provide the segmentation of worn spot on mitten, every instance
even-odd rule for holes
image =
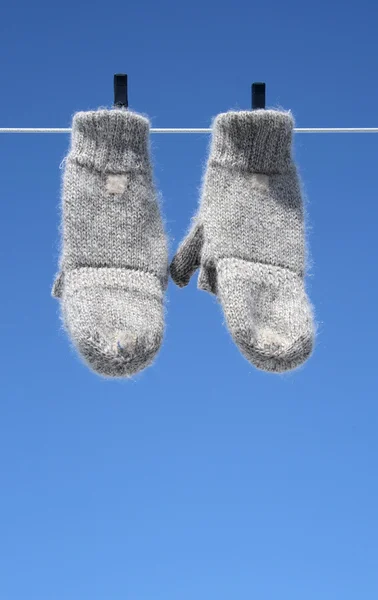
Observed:
[[[121,194],[125,191],[127,183],[127,179],[126,175],[108,174],[106,181],[106,189],[107,193],[112,194]]]
[[[268,186],[269,182],[269,176],[264,174],[254,174],[253,177],[254,180],[259,187],[263,187],[265,188]]]
[[[115,350],[127,355],[132,355],[135,351],[138,340],[138,337],[130,332],[118,332],[115,337],[116,337]]]

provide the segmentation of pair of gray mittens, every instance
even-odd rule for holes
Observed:
[[[171,278],[181,287],[187,285],[192,274],[200,267],[198,287],[216,295],[222,306],[230,333],[244,356],[258,368],[275,373],[292,369],[304,362],[312,351],[314,336],[313,316],[304,285],[305,253],[304,213],[299,180],[291,149],[294,122],[290,113],[271,110],[226,112],[217,116],[213,124],[211,146],[200,205],[188,235],[181,244],[170,266]],[[53,296],[60,298],[64,324],[79,353],[91,368],[104,376],[129,377],[151,364],[161,345],[164,331],[164,296],[168,281],[168,248],[153,179],[149,148],[149,121],[145,118],[122,108],[78,113],[73,118],[71,147],[65,162],[62,211],[62,250],[59,273],[53,286]]]

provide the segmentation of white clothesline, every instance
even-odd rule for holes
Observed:
[[[374,128],[296,128],[293,130],[297,133],[378,133],[378,127]],[[151,128],[149,132],[160,134],[207,134],[212,132],[212,128]],[[71,133],[71,128],[0,128],[0,133]]]

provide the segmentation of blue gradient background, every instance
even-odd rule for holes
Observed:
[[[156,364],[132,382],[108,382],[96,377],[79,362],[60,327],[57,302],[49,296],[58,257],[60,163],[68,148],[68,135],[5,135],[0,136],[1,219],[0,228],[1,293],[0,298],[0,600],[357,600],[378,599],[378,445],[377,306],[378,135],[296,135],[296,155],[309,199],[309,235],[313,264],[307,286],[317,314],[319,332],[316,353],[302,370],[282,377],[258,372],[241,357],[228,335],[216,300],[196,289],[195,278],[185,291],[169,286],[166,339]],[[250,108],[250,82],[267,81],[267,104],[292,109],[299,127],[378,126],[378,8],[370,0],[305,3],[295,0],[271,3],[194,1],[184,4],[171,1],[30,3],[23,1],[2,8],[0,126],[69,127],[73,112],[112,104],[114,72],[128,72],[130,107],[149,115],[154,127],[207,127],[216,113],[232,108]],[[164,199],[164,214],[174,250],[195,212],[208,143],[207,135],[154,135],[152,141],[156,178]]]

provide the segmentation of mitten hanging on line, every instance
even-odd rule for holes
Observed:
[[[281,372],[295,368],[306,360],[313,350],[314,328],[312,310],[304,287],[305,257],[304,211],[298,174],[292,158],[292,135],[294,123],[291,114],[272,110],[225,112],[214,120],[211,147],[200,205],[189,233],[180,246],[170,268],[172,279],[180,286],[186,286],[194,272],[200,267],[198,287],[216,295],[222,306],[229,330],[236,344],[247,359],[257,367],[266,371]]]
[[[91,368],[103,375],[117,377],[131,376],[151,363],[160,347],[164,329],[163,298],[167,283],[168,271],[167,244],[152,177],[152,171],[149,154],[149,121],[142,116],[125,110],[116,109],[76,113],[73,122],[71,148],[65,163],[62,210],[62,251],[59,274],[53,287],[53,295],[61,299],[62,315],[65,326],[77,350]]]

